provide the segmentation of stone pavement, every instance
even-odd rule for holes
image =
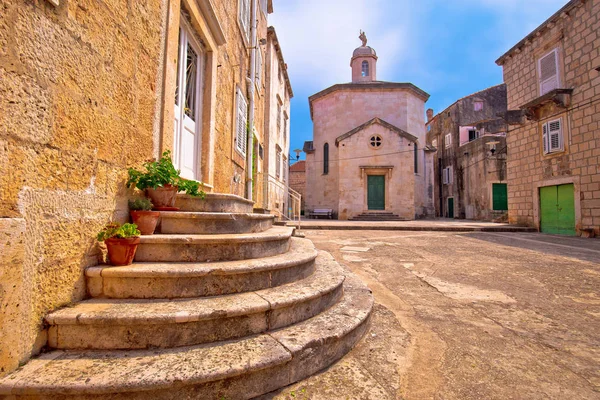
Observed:
[[[462,232],[478,231],[497,232],[535,232],[536,228],[521,227],[508,224],[467,220],[447,219],[441,218],[439,219],[431,219],[404,221],[345,221],[321,219],[303,219],[301,222],[301,229],[350,230],[388,230],[411,231],[439,231]],[[297,222],[288,222],[287,226],[297,226]]]
[[[320,249],[329,251],[342,264],[357,274],[373,291],[376,303],[370,329],[354,350],[327,370],[278,392],[263,396],[260,400],[307,399],[323,400],[354,399],[358,400],[427,399],[600,399],[600,239],[569,238],[532,233],[489,233],[345,231],[305,230],[305,234]]]

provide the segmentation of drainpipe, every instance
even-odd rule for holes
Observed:
[[[253,200],[252,191],[253,193],[253,169],[252,167],[253,155],[254,112],[254,100],[256,72],[256,53],[258,44],[257,43],[257,0],[251,0],[251,41],[250,76],[247,81],[248,85],[249,105],[249,116],[248,121],[249,129],[246,148],[247,152],[246,159],[246,170],[247,200]]]

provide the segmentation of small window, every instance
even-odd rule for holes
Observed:
[[[414,143],[414,150],[413,148],[414,154],[414,173],[417,174],[418,172],[418,147],[417,143]]]
[[[559,87],[560,83],[559,84],[558,53],[558,49],[555,48],[538,60],[538,71],[540,92],[540,96],[553,90]]]
[[[478,131],[474,129],[470,129],[468,130],[469,136],[469,142],[470,142],[477,139],[480,135],[479,136],[479,131]]]
[[[433,139],[431,143],[431,145],[435,148],[437,148],[437,139]]]
[[[474,102],[474,111],[482,111],[483,109],[483,105],[484,105],[483,101],[478,100]]]
[[[564,144],[562,126],[561,119],[556,119],[543,124],[542,127],[542,134],[543,148],[544,154],[551,154],[549,153],[559,152],[564,150]]]
[[[247,101],[241,89],[238,87],[236,90],[236,149],[244,155],[246,154],[247,138],[247,130],[248,106]]]
[[[452,142],[451,138],[451,134],[450,133],[445,135],[445,148],[449,148],[451,146]]]
[[[369,75],[369,64],[366,60],[362,62],[362,76],[364,77],[368,77]]]
[[[323,147],[323,174],[328,174],[329,170],[329,147],[328,143],[325,143]]]
[[[250,36],[250,0],[239,0],[239,21],[246,39],[249,40]]]
[[[380,135],[373,135],[370,139],[370,146],[373,148],[377,149],[381,147],[382,143],[382,139]]]
[[[262,159],[264,159],[264,149],[262,145],[260,143],[259,146],[259,157]]]

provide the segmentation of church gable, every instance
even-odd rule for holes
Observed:
[[[339,146],[339,143],[355,134],[364,130],[371,126],[375,125],[379,125],[387,129],[412,142],[417,142],[418,138],[399,128],[381,119],[376,117],[342,135],[336,138],[336,146]],[[376,142],[374,145],[377,146]]]

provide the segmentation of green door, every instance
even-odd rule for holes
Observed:
[[[507,197],[507,184],[501,183],[492,183],[493,195],[493,210],[503,211],[504,210],[508,210]]]
[[[540,224],[540,228],[541,232],[553,234],[571,235],[572,236],[576,235],[575,224],[575,216],[574,189],[573,184],[564,185],[543,187],[540,188],[540,209],[541,213]]]
[[[368,175],[368,210],[385,210],[385,176],[379,175]]]
[[[452,197],[447,199],[448,207],[448,218],[454,218],[454,200]]]

